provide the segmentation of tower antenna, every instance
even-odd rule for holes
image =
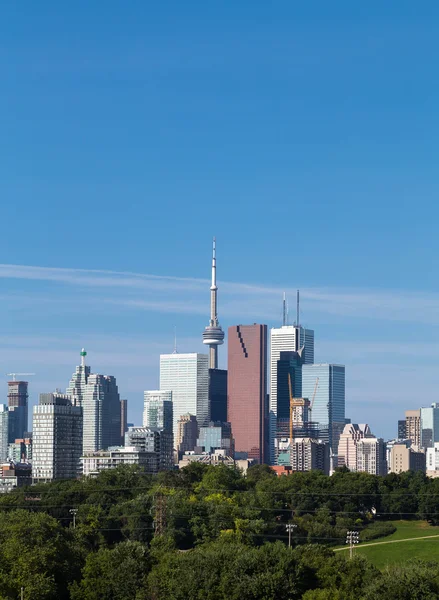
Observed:
[[[218,321],[217,308],[217,292],[218,290],[216,280],[216,237],[213,238],[212,263],[212,275],[210,291],[211,300],[210,305],[210,319],[209,324],[205,329],[203,333],[203,343],[209,346],[209,368],[214,369],[218,369],[218,346],[224,343],[224,333]]]
[[[301,326],[300,325],[299,319],[300,307],[300,299],[299,290],[297,290],[297,306],[296,323],[297,327]]]
[[[178,353],[177,348],[177,329],[175,325],[174,327],[174,345],[173,354],[177,354]]]
[[[284,327],[287,323],[287,315],[286,298],[286,294],[284,291],[283,296],[283,311],[282,324]]]

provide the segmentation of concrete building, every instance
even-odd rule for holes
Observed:
[[[420,446],[425,449],[433,447],[435,442],[439,442],[439,403],[433,403],[430,407],[422,408],[420,410]]]
[[[212,453],[204,452],[199,453],[193,452],[186,452],[180,460],[178,465],[180,469],[183,468],[193,462],[198,462],[204,464],[215,466],[221,464],[241,470],[245,476],[249,467],[256,463],[251,459],[233,459],[232,457],[228,456],[225,450],[216,450]]]
[[[406,438],[412,440],[412,445],[419,449],[421,446],[421,410],[420,409],[416,410],[411,410],[405,411],[406,431]]]
[[[143,427],[148,427],[166,430],[172,434],[173,430],[173,410],[172,391],[159,390],[144,391]]]
[[[434,447],[426,449],[426,469],[427,475],[431,477],[435,477],[439,475],[439,442],[435,442]]]
[[[121,444],[124,444],[125,434],[127,432],[128,428],[127,423],[128,401],[127,399],[122,399],[120,400],[121,422],[121,429],[120,433],[121,437]]]
[[[211,422],[208,427],[200,427],[199,434],[197,441],[196,446],[202,448],[204,452],[212,453],[216,450],[224,449],[228,456],[233,457],[234,455],[234,447],[230,423],[218,422]]]
[[[330,449],[335,453],[338,446],[338,437],[341,426],[345,426],[345,366],[332,364],[304,364],[302,368],[302,396],[314,401],[310,420],[319,424],[320,438],[330,444]]]
[[[0,493],[7,493],[15,488],[25,486],[30,486],[32,483],[32,469],[29,463],[24,464],[20,463],[12,464],[9,462],[0,465]]]
[[[407,471],[425,471],[426,467],[426,456],[424,452],[416,451],[409,447],[404,442],[399,444],[394,444],[390,451],[390,460],[388,466],[389,473],[399,473]]]
[[[386,446],[383,439],[374,437],[370,438],[366,437],[358,440],[356,444],[356,453],[357,457],[355,471],[360,472],[366,472],[370,474],[385,476],[387,473]]]
[[[168,431],[161,429],[146,427],[131,427],[125,435],[125,447],[134,447],[138,450],[149,453],[157,453],[159,456],[159,470],[165,470],[172,469],[174,465],[173,446],[172,430]]]
[[[354,424],[350,423],[345,425],[345,426],[339,440],[337,453],[338,457],[338,467],[346,466],[350,471],[357,471],[357,445],[360,440],[367,438],[375,438],[367,424]]]
[[[0,404],[0,462],[2,463],[6,461],[8,456],[9,424],[9,412],[8,407],[4,404]]]
[[[82,449],[82,432],[83,420],[82,408],[78,406],[72,406],[69,396],[56,393],[40,394],[40,404],[33,408],[33,440],[32,477],[35,482],[75,478],[80,472],[80,460]]]
[[[405,419],[403,420],[398,420],[398,432],[397,439],[404,440],[402,439],[406,439],[406,423]]]
[[[239,325],[228,328],[228,417],[227,421],[230,422],[235,443],[235,457],[253,459],[258,463],[264,463],[268,461],[268,414],[267,381],[267,325],[254,324],[252,325]]]
[[[176,444],[177,428],[177,422],[181,416],[188,413],[195,415],[200,426],[207,425],[210,421],[210,412],[208,392],[209,380],[208,356],[204,354],[193,353],[183,354],[174,353],[160,355],[160,390],[172,392],[173,412],[173,428],[174,440]]]
[[[297,471],[304,472],[314,470],[320,470],[329,476],[330,466],[329,444],[321,441],[309,438],[295,438],[290,450],[291,454],[291,466],[293,471]]]
[[[177,426],[176,447],[179,454],[183,454],[187,452],[193,451],[197,444],[198,430],[198,424],[195,416],[188,413],[181,416],[177,422]]]
[[[32,461],[33,438],[23,438],[21,439],[16,439],[14,443],[8,445],[8,455],[7,459],[15,463],[27,463]]]
[[[9,411],[8,442],[11,443],[15,441],[15,439],[24,437],[24,433],[28,431],[28,382],[24,381],[8,381],[8,407]]]
[[[83,474],[86,476],[97,476],[101,471],[129,465],[139,465],[147,474],[157,474],[160,469],[160,456],[158,452],[146,452],[133,447],[120,447],[116,448],[86,453],[81,457],[83,468]]]
[[[116,379],[112,376],[91,373],[90,367],[85,364],[86,351],[82,348],[81,355],[81,365],[76,367],[76,371],[73,375],[66,393],[72,398],[73,405],[83,408],[83,453],[120,445],[121,441],[121,404]]]
[[[287,325],[286,321],[285,308],[284,311],[284,323],[282,327],[278,328],[272,328],[270,331],[270,388],[269,425],[270,447],[270,463],[275,465],[276,453],[276,442],[277,418],[284,418],[280,414],[284,406],[285,402],[289,405],[288,398],[288,390],[285,386],[284,378],[280,377],[280,387],[278,379],[278,361],[281,360],[281,353],[286,352],[300,352],[300,364],[310,364],[314,363],[314,331],[297,325]],[[298,397],[302,396],[302,390],[298,388],[297,393]],[[295,383],[297,388],[301,387],[301,381]],[[301,367],[296,375],[301,377]],[[278,399],[279,387],[282,395]],[[287,365],[282,365],[285,369]]]

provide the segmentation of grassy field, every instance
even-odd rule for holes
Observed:
[[[413,558],[418,558],[426,560],[435,560],[439,561],[439,528],[431,526],[424,521],[392,521],[398,529],[392,535],[365,542],[356,547],[355,552],[364,556],[379,568],[381,569],[390,564],[399,564]],[[416,540],[416,538],[423,538],[426,536],[437,536],[430,539],[420,539]],[[394,543],[383,543],[398,540],[406,540],[410,541],[397,541]],[[342,550],[342,552],[347,553],[347,549]]]

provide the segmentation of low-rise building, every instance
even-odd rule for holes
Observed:
[[[32,466],[28,463],[18,463],[16,464],[8,462],[7,463],[0,465],[0,493],[6,493],[17,487],[32,485]]]
[[[135,447],[116,447],[111,449],[86,453],[82,456],[83,474],[86,476],[96,476],[102,471],[128,465],[139,465],[146,473],[153,474],[159,473],[160,465],[160,453],[143,451]]]
[[[216,466],[216,465],[223,464],[227,466],[237,468],[243,471],[244,475],[246,473],[249,467],[256,463],[254,459],[240,459],[236,460],[229,456],[227,454],[225,450],[216,450],[212,453],[204,452],[186,452],[182,457],[178,464],[179,468],[183,468],[193,462],[199,462],[204,464]]]

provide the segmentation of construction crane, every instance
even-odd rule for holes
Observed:
[[[17,373],[9,373],[5,375],[12,377],[12,381],[16,382],[16,376],[33,376],[37,374],[33,373],[19,373],[15,372]]]
[[[315,385],[312,399],[311,404],[309,410],[309,420],[312,421],[312,411],[316,395],[318,387],[319,381],[319,376],[318,378],[317,376]]]

